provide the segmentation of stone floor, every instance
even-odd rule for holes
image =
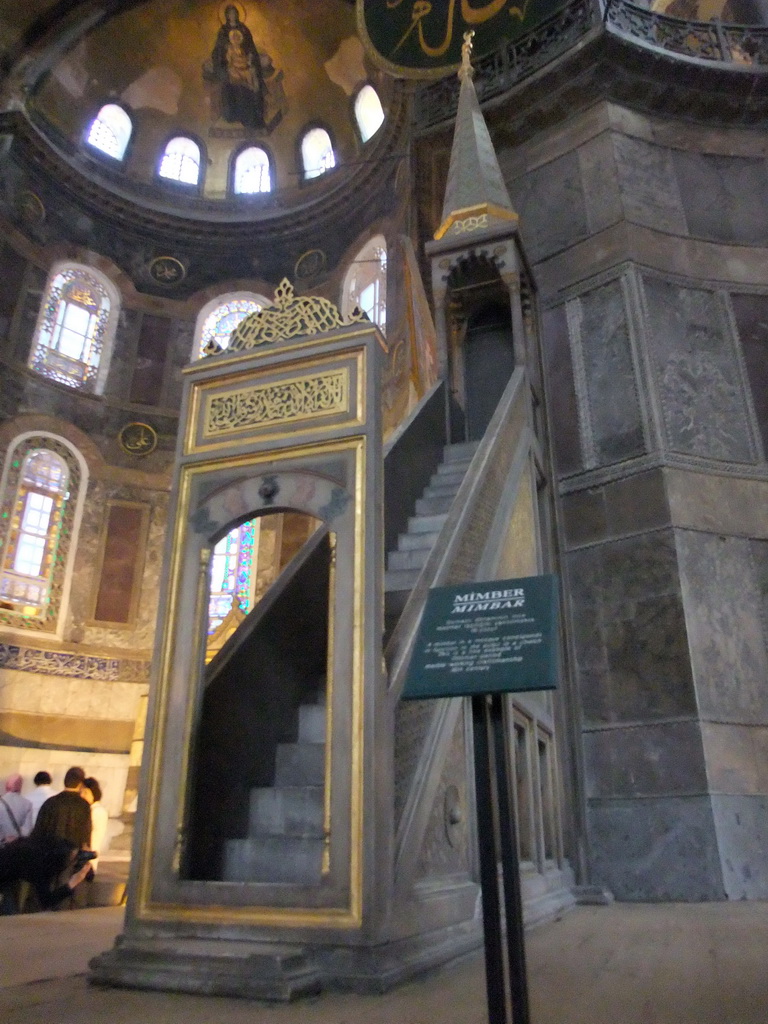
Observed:
[[[768,902],[695,905],[620,905],[580,908],[529,933],[527,947],[531,993],[532,1024],[766,1024],[768,1020]],[[487,1021],[482,960],[479,954],[435,972],[386,995],[366,997],[334,993],[290,1005],[269,1005],[229,999],[91,988],[84,977],[89,957],[110,946],[122,920],[120,907],[0,919],[0,1019],[6,1024],[314,1024],[482,1024]]]

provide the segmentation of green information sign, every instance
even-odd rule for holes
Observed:
[[[406,699],[415,699],[551,689],[556,688],[558,679],[557,600],[557,578],[553,575],[538,576],[432,589],[428,596],[402,696]]]
[[[457,68],[460,62],[464,32],[474,30],[473,50],[475,59],[495,51],[504,43],[524,35],[563,6],[565,0],[357,0],[358,23],[361,36],[374,59],[389,71],[401,76],[422,78],[444,75]]]

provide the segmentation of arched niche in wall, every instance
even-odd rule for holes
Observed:
[[[133,132],[133,122],[128,112],[120,105],[113,103],[108,103],[101,107],[96,116],[90,124],[86,133],[85,140],[91,147],[101,153],[118,161],[123,160]]]
[[[42,431],[20,434],[9,447],[0,483],[0,521],[2,525],[0,556],[0,624],[14,628],[60,634],[70,588],[77,540],[88,478],[87,466],[80,452],[62,437]]]
[[[355,307],[359,307],[384,334],[386,329],[387,295],[387,244],[383,235],[378,234],[367,241],[357,253],[348,268],[343,281],[341,307],[344,316],[349,316]]]
[[[237,291],[214,297],[202,308],[196,320],[191,358],[196,359],[206,354],[222,350],[227,347],[231,333],[246,316],[270,304],[271,300],[262,295],[246,291]]]
[[[104,274],[92,267],[72,262],[57,262],[51,269],[42,299],[29,359],[30,368],[48,378],[73,388],[102,393],[106,382],[120,307],[120,296],[116,287]]]
[[[331,778],[342,818],[347,813],[343,795],[350,787],[348,760],[351,738],[343,723],[345,696],[336,659],[346,660],[345,644],[336,645],[334,627],[342,597],[336,585],[336,553],[343,567],[349,560],[353,539],[351,496],[334,481],[315,472],[279,472],[238,480],[210,497],[195,517],[212,525],[203,549],[198,611],[207,633],[205,665],[197,690],[181,876],[191,881],[247,882],[256,884],[318,886],[330,870]],[[336,824],[337,860],[344,861],[346,822]],[[335,756],[329,744],[336,729]]]
[[[296,510],[264,511],[229,531],[212,545],[208,576],[208,662],[195,739],[186,867],[190,879],[284,883],[320,883],[324,852],[325,746],[333,537],[318,518]]]

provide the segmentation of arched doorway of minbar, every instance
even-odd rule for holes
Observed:
[[[328,528],[329,508],[344,502],[346,494],[316,473],[282,473],[240,480],[209,498],[217,503],[216,527],[207,540],[201,618],[207,627],[205,660],[193,730],[190,780],[180,875],[190,880],[318,884],[326,862],[326,743],[335,559],[336,532]],[[228,522],[219,515],[237,510],[239,514]],[[256,493],[264,508],[251,504]]]

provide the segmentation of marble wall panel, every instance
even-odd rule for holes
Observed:
[[[762,604],[766,597],[760,592],[750,540],[680,530],[676,532],[684,606],[698,704],[702,718],[723,722],[763,724],[768,723],[768,660],[762,618]]]
[[[24,364],[28,362],[42,297],[46,282],[47,276],[46,272],[36,267],[30,265],[27,272],[24,289],[19,298],[19,306],[15,323],[14,350],[15,358]]]
[[[670,525],[670,513],[666,497],[663,470],[650,470],[594,487],[564,495],[562,500],[563,518],[567,547],[573,547],[619,537]]]
[[[713,795],[712,802],[726,894],[730,900],[753,899],[768,900],[768,796],[733,796]]]
[[[169,348],[166,367],[166,379],[164,384],[162,401],[164,406],[170,409],[176,409],[180,408],[183,386],[181,370],[190,363],[197,354],[192,352],[193,342],[194,322],[178,320],[172,324],[170,332],[171,342]]]
[[[628,220],[661,231],[684,235],[688,233],[683,206],[670,150],[639,139],[617,133],[613,136],[615,157],[618,170],[619,184],[625,215]]]
[[[87,717],[96,719],[133,721],[136,716],[140,694],[146,690],[146,683],[118,682],[79,678],[70,678],[3,668],[0,672],[2,683],[0,690],[0,711],[7,711],[75,717]]]
[[[768,726],[749,726],[702,722],[702,734],[711,792],[724,795],[768,796]]]
[[[752,294],[732,294],[731,301],[751,390],[753,404],[762,437],[764,452],[768,453],[768,295]],[[768,204],[762,204],[768,213]]]
[[[726,899],[711,803],[708,796],[678,797],[588,801],[587,820],[591,862],[591,882],[608,888],[621,901],[705,901]]]
[[[562,305],[542,312],[542,337],[549,406],[550,423],[554,452],[558,473],[564,475],[576,472],[583,468],[581,448],[579,441],[578,412],[565,307]]]
[[[581,346],[594,452],[599,466],[645,452],[643,430],[630,343],[629,330],[621,282],[617,279],[584,294],[575,303],[573,314],[578,322],[578,338],[573,341]]]
[[[685,288],[674,282],[647,275],[643,278],[648,314],[648,341],[662,413],[667,445],[674,451],[725,460],[741,462],[753,461],[737,363],[716,296],[701,289]]]
[[[699,795],[707,792],[707,777],[699,725],[696,721],[682,722],[677,721],[646,726],[617,727],[584,732],[583,738],[586,792],[588,797],[642,797],[668,795]]]
[[[24,276],[27,272],[28,263],[3,240],[0,244],[0,337],[3,349],[7,351],[9,331],[12,323],[17,303],[23,287]]]
[[[61,748],[47,749],[0,746],[0,779],[18,771],[24,779],[22,792],[25,796],[34,789],[33,778],[37,771],[46,770],[52,774],[54,792],[63,789],[63,778],[68,768],[74,765],[80,765],[89,776],[96,777],[103,789],[103,801],[111,817],[119,817],[122,812],[122,800],[127,775],[129,758],[127,754],[93,753]]]
[[[141,321],[141,314],[134,310],[122,308],[120,312],[113,341],[106,384],[104,394],[122,398],[129,398],[131,376],[135,359],[136,341]]]
[[[577,152],[570,152],[529,172],[525,176],[507,182],[513,205],[520,215],[520,228],[528,256],[535,262],[567,247],[589,235],[589,229]]]
[[[713,533],[723,533],[758,538],[768,538],[768,481],[757,479],[741,479],[680,470],[665,469],[664,473],[673,525]]]
[[[596,233],[621,220],[623,216],[623,211],[617,171],[616,158],[611,134],[606,131],[584,143],[578,150],[579,163],[583,185],[584,200],[590,233]]]
[[[768,165],[763,157],[727,156],[709,153],[697,153],[674,149],[672,155],[689,232],[694,236],[720,241],[754,245],[768,243],[768,204],[755,201],[755,196],[768,196]]]
[[[111,628],[88,624],[90,606],[83,601],[78,604],[78,636],[84,642],[92,646],[117,650],[151,650],[154,638],[157,615],[160,578],[163,566],[163,552],[167,514],[167,495],[154,493],[142,495],[150,504],[150,517],[144,561],[138,570],[141,580],[136,621],[130,629]],[[83,583],[87,574],[87,592],[89,603],[92,599],[93,564],[85,553],[82,565]],[[102,502],[111,497],[127,500],[141,500],[140,492],[105,491]],[[93,532],[100,527],[104,505],[90,504],[91,510],[88,515],[94,517]]]
[[[676,554],[671,530],[652,533],[572,551],[567,557],[570,600],[577,675],[585,725],[625,722],[646,722],[695,714],[696,705],[690,670],[685,623],[677,577]]]

